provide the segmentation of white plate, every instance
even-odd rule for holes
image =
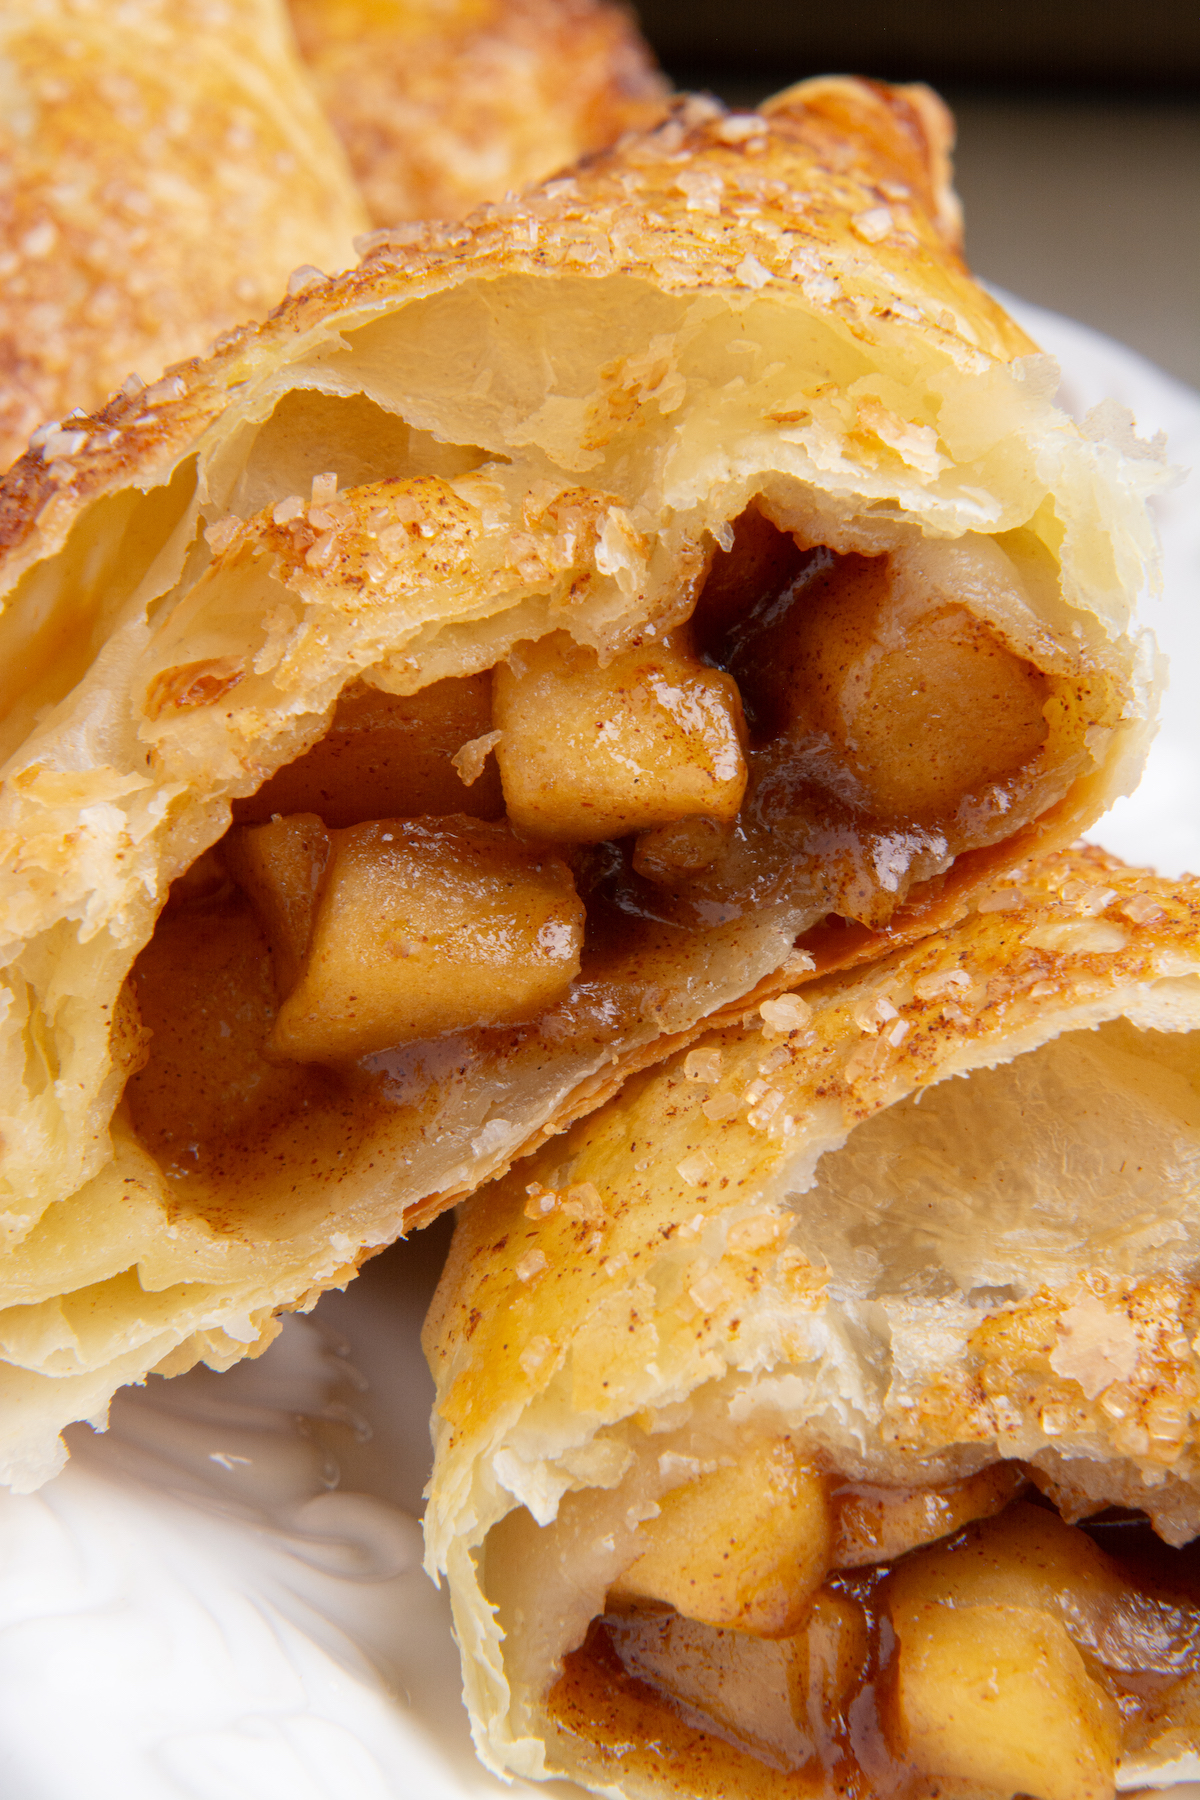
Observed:
[[[119,1396],[106,1436],[75,1427],[69,1466],[36,1496],[0,1496],[0,1790],[7,1800],[359,1800],[476,1800],[493,1795],[577,1796],[569,1784],[501,1784],[482,1771],[471,1752],[446,1601],[421,1573],[417,1518],[427,1467],[431,1389],[417,1337],[449,1228],[443,1222],[370,1264],[345,1295],[327,1295],[311,1319],[291,1318],[268,1354],[221,1377],[204,1370]],[[1120,854],[1171,873],[1200,868],[1200,712],[1189,687],[1200,667],[1200,474],[1158,503],[1166,553],[1166,592],[1147,617],[1174,661],[1175,680],[1143,785],[1092,833]],[[1200,398],[1131,352],[1071,322],[1011,300],[1011,309],[1065,368],[1062,402],[1078,417],[1107,396],[1129,405],[1144,437],[1165,429],[1174,461],[1200,466]],[[1176,1787],[1177,1800],[1200,1800],[1200,1784]]]

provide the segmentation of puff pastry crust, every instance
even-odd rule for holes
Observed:
[[[270,309],[297,265],[344,268],[367,221],[343,152],[312,93],[277,0],[254,0],[218,11],[194,0],[135,0],[117,11],[85,0],[17,1],[5,8],[0,38],[6,70],[0,146],[6,202],[0,236],[5,275],[0,300],[0,464],[19,455],[31,430],[74,409],[95,409],[133,371],[152,380],[166,364],[197,352],[224,330]]]
[[[1056,372],[963,270],[947,170],[948,121],[931,94],[835,79],[802,84],[752,116],[682,100],[666,124],[533,193],[450,228],[412,228],[380,244],[356,271],[303,288],[273,316],[22,458],[0,488],[4,781],[0,807],[8,1008],[2,1030],[6,1249],[0,1327],[7,1480],[35,1483],[54,1467],[60,1425],[100,1414],[116,1384],[205,1357],[220,1364],[269,1341],[274,1314],[347,1279],[360,1259],[502,1169],[727,1008],[733,1014],[793,985],[798,970],[847,965],[950,919],[1033,842],[1067,842],[1136,777],[1153,708],[1153,654],[1130,628],[1130,601],[1152,578],[1151,461],[1069,421],[1050,404]],[[318,798],[287,800],[271,864],[294,884],[271,899],[243,856],[239,899],[207,852],[260,803],[270,831],[275,778],[379,705],[413,723],[441,692],[476,698],[494,681],[505,799],[535,747],[542,676],[586,719],[597,682],[629,729],[656,742],[664,792],[693,778],[662,740],[707,744],[721,818],[693,799],[640,814],[639,837],[601,851],[556,839],[545,871],[481,800],[495,736],[482,717],[451,765],[474,780],[453,825],[390,829],[399,801],[323,821]],[[359,856],[366,831],[380,853],[353,892],[440,842],[459,870],[502,845],[518,896],[489,942],[516,970],[500,1010],[459,970],[457,1027],[384,1060],[325,1069],[308,1018],[273,1027],[284,966],[305,955],[315,883]],[[908,707],[907,782],[921,780],[926,729],[948,718],[946,753],[986,740],[992,762],[911,818],[889,792],[888,707]],[[340,924],[324,913],[322,963],[304,992],[336,997],[346,1042],[369,1051]],[[768,729],[776,671],[807,660],[825,721]],[[742,625],[775,620],[778,585],[807,599],[785,657]],[[393,986],[437,928],[426,921],[371,950]],[[915,676],[906,660],[910,625],[943,663]],[[876,748],[855,773],[842,700]],[[571,752],[584,789],[609,720]],[[554,964],[564,998],[529,1016]],[[1010,713],[1025,734],[1014,771],[1003,738]],[[838,698],[841,644],[859,685]],[[757,680],[766,726],[741,719]],[[699,655],[701,624],[725,662]]]
[[[292,22],[322,105],[342,140],[374,223],[383,228],[408,219],[461,217],[484,201],[497,199],[616,141],[624,131],[649,126],[665,107],[667,90],[633,21],[620,6],[592,0],[463,0],[452,6],[422,0],[291,0]]]
[[[751,1453],[756,1431],[783,1434],[818,1466],[862,1487],[868,1509],[891,1491],[945,1494],[1001,1460],[1031,1473],[1069,1521],[1113,1505],[1143,1510],[1171,1545],[1200,1533],[1195,1260],[1200,1217],[1200,886],[1167,882],[1086,849],[1016,868],[956,929],[765,1006],[756,1022],[709,1033],[464,1207],[425,1337],[437,1384],[435,1469],[426,1524],[430,1566],[449,1575],[476,1742],[491,1767],[528,1776],[567,1775],[610,1795],[717,1791],[728,1732],[693,1766],[683,1738],[627,1742],[599,1704],[589,1728],[550,1704],[554,1681],[640,1553],[647,1527],[673,1490]],[[1130,1754],[1140,1770],[1170,1763],[1187,1738],[1166,1700]],[[758,1763],[724,1773],[757,1795],[795,1791]],[[972,1516],[969,1510],[924,1533],[935,1538]],[[1173,1704],[1194,1719],[1193,1682]],[[875,1548],[850,1561],[888,1560],[878,1533]],[[972,1505],[993,1512],[1011,1492]],[[753,1530],[743,1497],[738,1533]]]

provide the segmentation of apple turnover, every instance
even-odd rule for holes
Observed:
[[[304,288],[271,318],[22,459],[0,489],[5,968],[1,1355],[6,1479],[35,1482],[53,1466],[59,1425],[101,1415],[115,1384],[204,1356],[221,1363],[268,1341],[274,1314],[347,1279],[361,1259],[530,1151],[723,1009],[753,1008],[809,971],[869,957],[954,915],[1034,844],[1067,842],[1136,778],[1154,707],[1154,652],[1130,627],[1130,603],[1151,578],[1153,454],[1103,415],[1081,432],[1050,403],[1057,374],[963,270],[946,167],[947,118],[932,95],[833,78],[801,85],[753,115],[682,100],[663,127],[460,226],[400,233],[350,274]]]
[[[431,1567],[448,1572],[476,1743],[491,1768],[528,1777],[567,1776],[609,1796],[831,1800],[836,1795],[1094,1800],[1194,1769],[1200,1750],[1200,1561],[1186,1547],[1200,1532],[1197,1245],[1200,1241],[1200,883],[1166,883],[1089,850],[1015,867],[960,925],[854,974],[828,977],[762,1004],[756,1022],[711,1031],[464,1206],[425,1337],[439,1392],[427,1537]]]

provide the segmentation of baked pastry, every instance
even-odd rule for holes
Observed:
[[[382,245],[355,272],[302,289],[273,318],[22,458],[0,489],[5,694],[0,885],[11,998],[0,1037],[7,1230],[0,1334],[6,1479],[32,1483],[54,1466],[55,1432],[149,1370],[236,1357],[269,1339],[274,1314],[347,1279],[360,1259],[491,1177],[725,1009],[751,1008],[814,966],[845,964],[950,918],[1033,843],[1069,840],[1136,778],[1153,707],[1152,652],[1128,627],[1130,600],[1149,576],[1151,463],[1081,433],[1049,403],[1055,372],[962,269],[945,163],[946,117],[931,94],[835,79],[804,84],[752,116],[682,101],[667,124],[528,197]]]
[[[1200,1227],[1200,882],[1169,883],[1086,850],[1015,868],[963,923],[864,969],[764,1003],[757,1022],[711,1032],[464,1206],[425,1335],[438,1390],[427,1540],[431,1567],[448,1573],[476,1743],[491,1768],[532,1777],[565,1775],[609,1796],[815,1796],[851,1793],[1100,1800],[1200,1751],[1200,1589],[1185,1544],[1200,1532],[1196,1270]]]
[[[0,159],[5,203],[0,231],[0,466],[19,455],[31,430],[74,409],[96,408],[133,371],[152,381],[166,364],[201,350],[222,330],[269,310],[298,264],[340,269],[353,260],[352,238],[368,224],[342,151],[311,93],[280,0],[242,0],[217,9],[201,0],[135,0],[116,9],[80,0],[16,0],[5,8],[2,30],[5,82],[0,118]]]
[[[372,218],[382,228],[407,219],[456,218],[613,143],[626,130],[647,127],[664,111],[668,90],[630,16],[611,0],[350,0],[289,0],[297,39],[325,112],[341,137]]]

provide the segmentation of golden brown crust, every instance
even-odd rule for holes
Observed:
[[[616,141],[623,131],[648,127],[662,113],[668,92],[633,21],[620,6],[601,0],[488,0],[433,6],[420,0],[290,0],[295,33],[323,106],[341,138],[375,226],[386,227],[408,219],[459,219],[484,201],[497,199]]]
[[[307,86],[279,10],[268,0],[253,0],[215,19],[204,5],[139,0],[115,18],[74,0],[8,6],[2,28],[7,94],[0,141],[7,195],[0,245],[5,271],[0,311],[0,463],[19,454],[32,428],[73,408],[94,409],[134,370],[151,381],[165,364],[192,353],[241,320],[267,311],[298,264],[343,267],[366,220],[343,157]]]
[[[701,1108],[710,1091],[685,1079],[683,1048],[547,1149],[486,1189],[463,1210],[444,1278],[426,1324],[427,1351],[438,1370],[459,1371],[438,1402],[452,1442],[517,1395],[535,1388],[519,1362],[530,1336],[549,1330],[558,1289],[565,1316],[587,1321],[591,1306],[580,1302],[581,1282],[595,1295],[607,1291],[606,1259],[640,1250],[688,1206],[742,1206],[750,1183],[770,1187],[772,1170],[798,1161],[797,1129],[819,1128],[822,1151],[842,1141],[849,1130],[907,1095],[1055,1036],[1075,1012],[1113,996],[1108,1017],[1130,993],[1176,969],[1200,975],[1200,882],[1174,883],[1122,864],[1094,846],[1013,867],[1009,879],[948,931],[933,933],[858,970],[790,984],[818,1012],[812,1031],[780,1039],[783,1060],[768,1078],[794,1128],[784,1136],[734,1115],[713,1123]],[[528,1183],[547,1184],[555,1164],[571,1165],[573,1181],[596,1180],[591,1159],[604,1163],[614,1190],[600,1241],[558,1210],[541,1222],[526,1215]],[[723,1051],[722,1093],[748,1088],[771,1038],[760,1017],[693,1036],[692,1045]],[[892,1017],[905,1027],[898,1044],[858,1023],[874,994],[905,996]],[[791,1285],[819,1294],[824,1278],[781,1250]],[[546,1276],[532,1289],[515,1274],[517,1264],[536,1248],[546,1255]],[[650,1153],[643,1169],[629,1168],[622,1154],[636,1116],[636,1138]],[[690,1183],[673,1166],[694,1156],[708,1159],[712,1169]],[[941,1445],[914,1422],[905,1442],[922,1452]],[[968,978],[934,994],[920,992],[951,970]],[[705,1320],[705,1335],[722,1330],[725,1305]],[[1098,914],[1087,909],[1106,892],[1113,896]],[[1045,1302],[1030,1302],[1031,1318],[1042,1318]],[[954,1017],[947,1017],[945,995],[952,992]],[[737,1273],[728,1298],[737,1310]]]
[[[548,182],[517,204],[485,205],[467,227],[411,227],[381,235],[360,266],[332,280],[314,280],[281,304],[266,324],[243,326],[206,359],[178,365],[150,396],[117,397],[80,427],[89,440],[67,458],[28,453],[0,485],[0,546],[15,547],[41,524],[39,551],[55,547],[81,506],[134,476],[148,481],[198,436],[257,367],[345,317],[368,316],[449,285],[506,274],[633,275],[673,293],[744,288],[749,257],[753,290],[809,286],[808,305],[844,320],[854,337],[868,345],[914,324],[958,360],[983,354],[1006,362],[1037,349],[996,303],[969,279],[958,250],[944,136],[924,123],[944,117],[936,98],[923,89],[892,89],[844,78],[824,78],[791,88],[754,114],[726,116],[713,102],[679,99],[667,124],[626,150],[602,153],[563,183]],[[907,293],[922,302],[919,319],[895,313],[895,301]],[[694,168],[710,186],[678,184]],[[55,497],[64,503],[44,522],[40,514]],[[885,184],[904,197],[889,201]]]
[[[1049,574],[1022,617],[1044,654],[1107,696],[1067,775],[1067,797],[1035,807],[1042,842],[1073,836],[1136,771],[1154,699],[1149,659],[1128,632],[1130,602],[1151,562],[1144,466],[1083,438],[1046,399],[1053,372],[968,278],[948,233],[944,119],[931,97],[834,79],[802,85],[751,116],[681,100],[663,127],[460,226],[392,234],[356,271],[302,289],[271,318],[78,426],[79,443],[25,456],[0,485],[7,780],[0,795],[0,876],[13,1002],[0,1042],[14,1253],[6,1307],[23,1321],[10,1352],[13,1433],[33,1440],[75,1407],[103,1405],[104,1383],[190,1353],[229,1356],[376,1248],[552,1134],[721,1009],[778,988],[796,936],[829,910],[828,889],[750,908],[701,931],[649,933],[626,953],[616,1014],[586,992],[540,1034],[496,1031],[471,1040],[410,1111],[375,1096],[360,1115],[326,1084],[297,1129],[242,1120],[201,1171],[168,1169],[171,1119],[141,1130],[117,1104],[126,1072],[107,1022],[174,881],[225,831],[231,808],[319,738],[345,685],[360,678],[397,695],[494,666],[518,642],[566,627],[580,644],[613,651],[687,616],[714,549],[758,494],[781,530],[869,547],[1011,532]],[[1006,865],[999,849],[914,888],[896,932],[922,933]],[[71,1222],[59,1290],[47,1294],[35,1252],[54,1220]],[[848,930],[828,961],[875,953],[880,940]],[[107,1237],[129,1183],[138,1193],[135,1228]],[[308,503],[313,481],[339,475],[337,503]],[[137,1292],[177,1294],[144,1308]]]

